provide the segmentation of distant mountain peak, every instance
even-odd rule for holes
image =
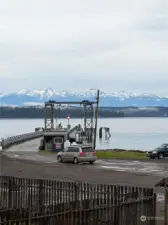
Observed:
[[[21,94],[25,94],[29,91],[28,90],[24,89],[22,89],[18,92],[16,93]]]
[[[64,96],[74,95],[89,96],[95,96],[96,92],[96,89],[95,91],[93,90],[78,91],[68,90],[70,89],[62,90],[57,90],[50,88],[45,88],[37,90],[32,90],[22,89],[18,92],[16,93],[20,94],[37,95],[46,96],[44,95],[49,96],[59,95]],[[146,93],[136,94],[138,93],[133,93],[122,90],[123,91],[115,92],[110,92],[100,91],[100,96],[110,96],[127,97],[144,96],[157,96],[157,95]]]
[[[67,89],[65,90],[58,90],[50,88],[42,88],[44,89],[34,90],[22,89],[19,91],[15,93],[19,94],[23,94],[40,95],[50,95],[48,96],[57,95],[90,95],[92,96],[96,94],[96,89],[95,91],[90,89],[89,90],[79,91],[75,91]],[[146,93],[139,93],[141,94],[129,92],[123,90],[118,92],[106,92],[102,90],[100,90],[100,95],[105,96],[121,96],[125,97],[144,96],[156,96],[160,97],[157,95]]]
[[[37,103],[41,104],[48,100],[63,101],[72,101],[91,100],[95,99],[96,95],[96,91],[90,90],[81,91],[63,90],[62,91],[50,88],[42,88],[44,89],[36,90],[32,90],[22,89],[16,93],[0,94],[0,103],[4,105],[16,105],[21,106],[30,103],[28,104],[33,104],[37,105]],[[123,90],[119,92],[114,92],[108,93],[104,91],[100,90],[100,105],[103,106],[111,106],[118,107],[131,106],[144,107],[149,106],[153,107],[158,106],[164,106],[168,107],[168,99],[167,95],[162,97],[157,95],[144,93],[139,93],[141,94],[127,92]]]

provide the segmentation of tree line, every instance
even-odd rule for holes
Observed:
[[[150,110],[150,107],[145,110],[141,110],[135,107],[123,107],[119,108],[111,107],[100,107],[99,112],[99,118],[103,118],[122,117],[168,117],[168,108],[166,107],[157,107],[153,109],[152,107]],[[1,119],[10,118],[18,119],[31,118],[29,119],[38,118],[43,118],[47,115],[46,114],[45,108],[29,107],[0,107],[0,117]],[[66,118],[69,116],[72,118],[83,118],[84,116],[84,112],[83,108],[72,108],[54,109],[54,114],[55,118]],[[49,111],[47,117],[51,115]]]
[[[46,112],[44,108],[30,107],[22,107],[24,108],[18,107],[0,107],[0,118],[22,118],[31,118],[29,119],[38,118],[44,118],[46,114]],[[66,108],[66,109],[59,110],[61,109],[55,109],[54,112],[55,117],[61,118],[65,118],[69,115],[72,118],[83,118],[84,116],[84,110],[81,108]],[[105,118],[112,117],[123,117],[125,113],[121,112],[117,112],[104,109],[100,109],[99,112],[99,117]],[[49,111],[47,114],[48,114],[49,117]]]

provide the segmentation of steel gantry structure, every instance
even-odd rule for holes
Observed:
[[[93,144],[94,150],[96,146],[97,124],[98,114],[99,96],[99,91],[98,89],[98,94],[96,100],[97,101],[90,101],[86,100],[80,101],[69,101],[71,102],[65,101],[51,101],[45,102],[45,130],[54,130],[54,117],[57,115],[54,115],[54,110],[56,107],[59,108],[63,105],[82,105],[84,110],[84,133],[86,137],[88,143]],[[95,120],[95,124],[94,122]]]

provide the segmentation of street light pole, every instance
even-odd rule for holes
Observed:
[[[94,151],[96,148],[96,144],[97,130],[97,124],[99,109],[99,103],[100,95],[100,91],[98,88],[97,92],[96,101],[96,105],[95,120],[95,124],[94,139]]]

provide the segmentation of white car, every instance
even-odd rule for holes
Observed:
[[[77,164],[83,162],[90,162],[88,163],[93,164],[97,159],[96,152],[90,147],[75,145],[71,145],[63,150],[57,154],[57,160],[60,162],[74,162],[72,163]]]

